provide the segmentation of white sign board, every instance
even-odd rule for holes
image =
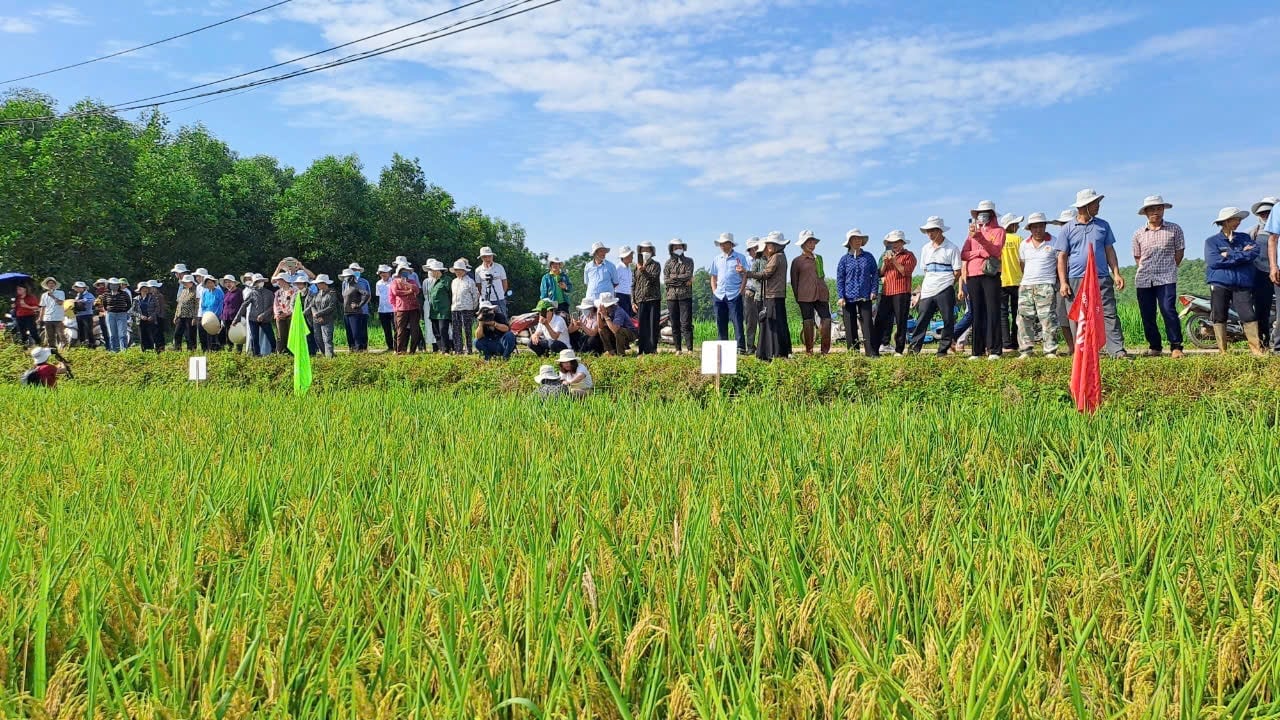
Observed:
[[[191,357],[189,360],[189,380],[198,382],[207,380],[207,358],[202,356],[197,357]]]
[[[706,375],[736,375],[737,361],[737,341],[710,341],[702,343],[701,374]]]

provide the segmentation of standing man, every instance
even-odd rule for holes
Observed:
[[[1165,211],[1174,207],[1158,194],[1146,198],[1138,213],[1147,217],[1147,223],[1133,234],[1132,245],[1136,266],[1135,283],[1138,303],[1148,349],[1141,354],[1145,357],[1159,357],[1163,351],[1157,319],[1157,306],[1163,319],[1172,359],[1183,358],[1183,345],[1182,328],[1176,307],[1178,270],[1185,255],[1185,240],[1183,231],[1178,225],[1164,220]]]
[[[482,264],[475,270],[475,278],[481,294],[481,300],[493,303],[502,316],[509,317],[507,299],[510,294],[508,277],[504,266],[495,262],[495,255],[491,248],[486,246],[481,248],[479,256]]]
[[[72,285],[73,293],[73,298],[75,302],[74,309],[79,345],[93,349],[95,347],[94,336],[94,320],[95,312],[94,308],[96,297],[89,289],[87,284],[82,281],[78,281]]]
[[[378,312],[380,324],[383,330],[383,334],[387,351],[391,352],[395,350],[394,311],[391,303],[392,267],[384,264],[377,268],[378,279],[375,284]]]
[[[747,353],[755,354],[759,331],[759,316],[761,307],[760,298],[760,281],[748,273],[743,292],[744,320],[746,336]],[[751,263],[748,269],[750,273],[762,273],[765,265],[760,238],[752,236],[746,243],[746,250]]]
[[[944,237],[949,229],[940,217],[932,215],[920,229],[931,241],[921,249],[920,262],[924,269],[924,278],[921,286],[916,327],[910,338],[911,354],[918,354],[922,350],[925,336],[936,312],[940,313],[943,325],[937,352],[937,357],[946,357],[951,348],[955,325],[956,285],[960,278],[963,266],[960,249]]]
[[[893,351],[895,356],[902,356],[905,350],[907,337],[907,323],[909,316],[912,291],[912,276],[917,264],[916,256],[905,249],[907,242],[905,234],[902,230],[893,230],[884,237],[886,252],[882,255],[879,268],[884,287],[877,307],[875,322],[875,334],[872,342],[878,353],[889,338],[891,329],[895,328]]]
[[[43,281],[42,286],[46,291],[40,297],[41,318],[45,341],[45,345],[55,350],[60,347],[65,346],[64,322],[65,318],[65,294],[60,289],[60,284],[54,277],[48,277]]]
[[[1271,270],[1274,265],[1271,258],[1270,245],[1265,228],[1274,207],[1280,200],[1275,197],[1267,197],[1252,206],[1251,211],[1260,220],[1250,233],[1251,237],[1260,250],[1258,259],[1255,265],[1254,303],[1255,307],[1255,314],[1259,324],[1260,337],[1264,347],[1280,348],[1280,333],[1273,332],[1272,319],[1280,321],[1280,314],[1272,315],[1272,302],[1277,299],[1276,285],[1273,281]]]
[[[664,276],[669,315],[669,322],[677,355],[693,351],[692,284],[694,272],[694,262],[686,256],[687,245],[681,238],[673,238],[668,245],[670,256],[664,268]]]
[[[1014,351],[1018,350],[1017,323],[1019,292],[1022,276],[1020,253],[1020,247],[1023,240],[1018,232],[1025,217],[1008,213],[1001,217],[1001,224],[1005,232],[1005,242],[1001,258],[1001,313],[1003,350]]]
[[[713,258],[710,270],[710,280],[712,293],[714,298],[718,337],[720,341],[729,341],[729,323],[733,325],[739,353],[746,353],[745,334],[742,315],[743,305],[741,295],[744,281],[743,274],[750,261],[735,249],[736,244],[733,233],[721,233],[718,243],[721,253]]]
[[[373,288],[367,279],[363,279],[364,267],[354,262],[347,267],[351,275],[343,281],[341,293],[344,300],[344,324],[348,337],[348,346],[354,352],[364,352],[368,350],[368,323],[370,315],[370,301],[372,297]],[[363,298],[363,302],[357,307],[353,305],[346,307],[347,298]],[[354,286],[353,292],[348,293],[348,286]]]
[[[836,285],[839,305],[842,310],[848,352],[855,352],[861,344],[865,344],[865,355],[872,358],[879,356],[879,346],[874,343],[873,306],[876,298],[879,282],[879,277],[876,259],[868,252],[863,249],[870,238],[860,230],[855,228],[846,234],[847,253],[840,259],[837,269]],[[862,342],[858,342],[860,329]]]
[[[1269,259],[1269,273],[1273,285],[1280,286],[1280,236],[1280,213],[1274,212],[1274,206],[1268,212],[1268,217],[1263,229],[1258,235],[1268,235],[1267,252]],[[1280,331],[1275,331],[1272,338],[1273,349],[1280,354]],[[1280,325],[1280,292],[1276,292],[1276,322]],[[1277,198],[1269,198],[1270,201]]]
[[[618,278],[615,266],[606,259],[609,249],[601,242],[594,242],[591,248],[591,260],[584,265],[584,286],[586,294],[585,298],[593,301],[606,292],[612,293],[618,284]]]
[[[1110,225],[1097,216],[1104,197],[1091,188],[1078,191],[1075,206],[1077,215],[1075,219],[1065,224],[1052,246],[1059,252],[1058,263],[1061,302],[1059,306],[1060,318],[1066,316],[1071,302],[1083,279],[1089,247],[1093,247],[1098,274],[1107,341],[1103,351],[1112,358],[1128,359],[1120,320],[1118,316],[1115,293],[1124,290],[1125,284],[1120,272],[1114,247],[1115,237]],[[1076,323],[1071,323],[1071,333],[1074,338],[1076,331]]]
[[[820,329],[821,333],[820,351],[824,355],[829,354],[831,343],[831,317],[829,293],[821,258],[815,255],[816,246],[820,241],[811,230],[803,230],[799,236],[801,254],[794,259],[791,266],[791,282],[802,320],[802,336],[806,354],[812,355],[815,342],[815,330]]]
[[[653,354],[657,352],[660,336],[660,310],[661,280],[662,268],[654,258],[655,250],[653,243],[645,241],[639,244],[639,260],[634,269],[634,287],[633,306],[639,321],[639,332],[638,345],[640,354]]]
[[[624,245],[618,251],[619,262],[615,267],[617,282],[614,292],[619,302],[629,313],[634,312],[634,307],[632,298],[633,290],[633,272],[631,267],[634,253],[630,246]]]

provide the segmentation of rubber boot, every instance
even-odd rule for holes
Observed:
[[[830,353],[832,341],[832,323],[828,320],[823,320],[820,325],[821,339],[821,352],[824,356]]]
[[[813,355],[813,350],[815,334],[815,327],[813,321],[804,321],[802,328],[802,338],[806,354]]]
[[[1256,357],[1265,357],[1267,354],[1262,345],[1259,333],[1259,325],[1256,321],[1243,324],[1243,329],[1250,348],[1251,353]]]
[[[1226,323],[1214,324],[1213,327],[1219,353],[1223,355],[1226,355],[1228,351],[1227,347],[1227,334]]]

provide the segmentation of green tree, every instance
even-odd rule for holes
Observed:
[[[367,255],[374,237],[374,204],[369,185],[362,172],[359,159],[353,155],[343,157],[327,156],[313,163],[284,193],[275,216],[276,228],[283,247],[292,255],[317,268],[340,268]]]

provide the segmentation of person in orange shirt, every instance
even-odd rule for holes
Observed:
[[[916,256],[906,249],[907,239],[904,230],[894,230],[886,235],[884,239],[886,250],[881,259],[880,267],[883,289],[876,311],[874,336],[870,343],[868,357],[879,357],[880,350],[887,342],[891,329],[895,328],[893,350],[895,356],[901,356],[905,352],[912,291],[912,278],[917,262]]]

